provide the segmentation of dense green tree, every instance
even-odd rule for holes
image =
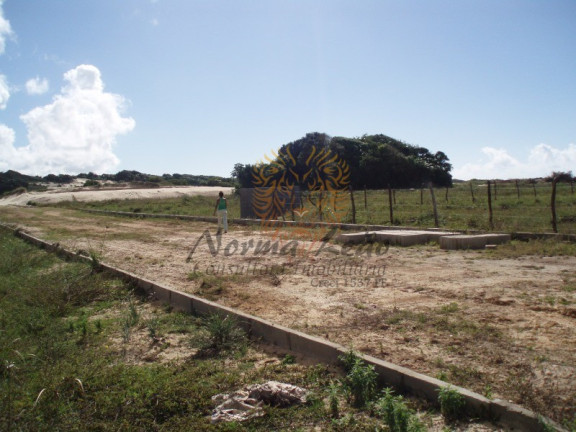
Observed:
[[[148,181],[148,175],[141,173],[137,171],[122,170],[113,176],[115,181],[123,182]]]
[[[6,193],[11,191],[17,188],[22,187],[28,188],[30,182],[39,181],[40,182],[41,178],[24,175],[12,170],[9,170],[4,173],[0,172],[0,194]]]
[[[311,175],[315,175],[320,180],[326,180],[321,176],[330,174],[341,167],[343,160],[349,171],[350,184],[356,189],[367,187],[371,189],[391,187],[397,188],[420,187],[430,182],[437,186],[452,186],[451,172],[452,167],[446,154],[441,151],[434,153],[423,147],[407,144],[385,135],[365,135],[359,138],[331,137],[322,133],[310,133],[300,139],[281,146],[277,153],[263,164],[251,165],[236,164],[232,175],[241,187],[254,187],[257,175],[282,177],[284,184],[296,184],[302,189],[313,189],[315,183],[309,181]],[[331,161],[336,154],[339,160]]]
[[[43,178],[44,181],[49,182],[63,184],[71,183],[74,179],[74,177],[69,175],[63,174],[57,175],[51,174],[49,174],[44,177]]]

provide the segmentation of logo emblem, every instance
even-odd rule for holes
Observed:
[[[350,181],[350,171],[347,163],[328,147],[306,146],[288,144],[282,147],[278,153],[273,152],[271,157],[266,156],[265,161],[254,165],[252,173],[252,181],[254,188],[252,199],[253,210],[256,217],[262,220],[262,225],[268,229],[275,229],[274,235],[281,239],[300,239],[312,241],[309,250],[315,242],[324,237],[329,228],[321,226],[317,228],[295,224],[292,228],[281,230],[282,225],[279,221],[339,223],[345,221],[350,209],[349,187]]]

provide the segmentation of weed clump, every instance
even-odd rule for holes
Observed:
[[[343,389],[350,403],[357,408],[363,408],[371,401],[375,398],[377,390],[377,374],[372,365],[366,365],[364,361],[357,356],[352,351],[339,358],[348,374],[343,378]]]
[[[194,336],[192,342],[195,345],[199,345],[198,357],[208,357],[226,352],[231,352],[238,351],[246,347],[247,339],[245,332],[239,326],[237,320],[233,317],[229,315],[223,316],[218,314],[214,314],[207,317],[203,322],[203,327],[198,335]]]
[[[415,412],[408,407],[402,396],[395,396],[390,388],[384,389],[384,395],[374,403],[373,408],[375,415],[382,418],[387,426],[390,432],[418,432],[427,430],[425,426],[416,415]]]
[[[463,418],[465,414],[465,401],[463,396],[455,389],[449,385],[440,389],[438,399],[440,405],[441,413],[447,422],[452,422]]]

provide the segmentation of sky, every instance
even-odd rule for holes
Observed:
[[[554,171],[576,171],[576,0],[45,0],[0,0],[0,171],[13,170],[32,175],[95,173],[113,173],[126,169],[159,175],[177,173],[229,176],[235,164],[259,162],[281,146],[313,132],[353,138],[368,134],[384,134],[411,144],[446,153],[452,163],[454,179],[543,177]]]

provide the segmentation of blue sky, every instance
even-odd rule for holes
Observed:
[[[282,145],[312,132],[349,137],[380,133],[448,155],[456,178],[504,178],[545,176],[553,170],[576,170],[576,0],[481,0],[396,0],[251,0],[0,0],[0,171],[11,169],[32,174],[93,172],[116,172],[125,168],[153,174],[184,173],[228,176],[235,163],[254,163]]]

